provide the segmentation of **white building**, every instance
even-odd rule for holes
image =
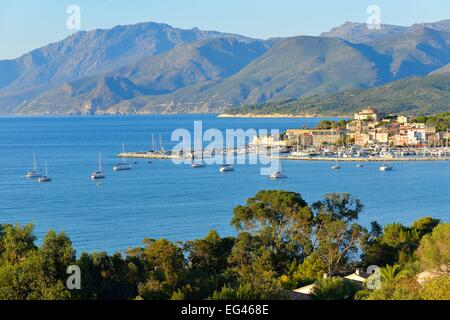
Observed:
[[[427,132],[426,128],[416,128],[412,129],[409,129],[407,132],[408,144],[411,145],[415,145],[426,144],[427,142]]]

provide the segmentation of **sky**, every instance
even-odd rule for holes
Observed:
[[[347,21],[366,22],[369,16],[366,9],[371,5],[377,5],[381,10],[381,23],[407,26],[422,22],[432,22],[450,18],[450,0],[327,0],[163,0],[0,0],[0,59],[12,59],[32,50],[63,39],[76,31],[67,28],[67,21],[70,15],[66,13],[69,6],[76,5],[80,10],[81,30],[103,29],[121,25],[152,21],[166,23],[176,27],[189,29],[195,27],[205,30],[214,30],[241,34],[246,36],[263,39],[299,35],[317,35]]]

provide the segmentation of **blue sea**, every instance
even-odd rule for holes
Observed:
[[[159,145],[160,133],[167,150],[175,143],[170,141],[172,130],[179,128],[193,130],[195,120],[203,120],[203,128],[232,129],[284,129],[315,125],[320,119],[227,119],[209,115],[163,115],[157,116],[78,117],[0,117],[0,223],[33,223],[39,242],[49,229],[67,232],[78,252],[106,251],[110,253],[141,245],[143,238],[166,238],[178,242],[202,237],[211,229],[216,229],[223,236],[236,234],[230,224],[233,208],[263,189],[281,189],[298,192],[310,203],[319,200],[327,193],[348,192],[362,200],[366,206],[359,222],[367,227],[374,219],[383,224],[398,222],[408,224],[422,216],[432,216],[450,222],[450,162],[417,162],[395,163],[393,172],[380,172],[378,163],[367,163],[362,170],[349,163],[343,163],[340,171],[330,170],[332,163],[284,161],[283,168],[289,179],[272,181],[261,175],[259,165],[238,165],[233,173],[219,174],[217,165],[195,170],[187,165],[176,165],[166,160],[138,160],[131,171],[114,173],[111,168],[117,161],[116,155],[121,152],[121,144],[125,143],[127,151],[145,151],[150,149],[152,132]],[[41,166],[48,160],[51,183],[41,184],[24,178],[26,171],[32,169],[34,151]],[[91,172],[97,169],[99,151],[103,156],[103,164],[108,178],[99,185],[89,179]]]

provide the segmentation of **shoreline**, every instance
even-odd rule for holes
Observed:
[[[355,163],[362,162],[368,163],[366,162],[445,162],[450,161],[450,158],[427,157],[425,158],[416,157],[406,158],[383,158],[379,157],[373,158],[336,158],[314,157],[309,158],[305,157],[293,157],[289,156],[287,157],[280,157],[281,160],[298,161],[305,161],[328,162],[336,162],[334,161],[343,162],[351,162]]]
[[[248,114],[222,114],[218,115],[218,118],[245,118],[249,119],[254,118],[254,119],[277,118],[301,118],[305,119],[326,118],[340,118],[345,119],[349,117],[341,116],[331,116],[312,114],[302,114],[298,115],[284,114],[254,114],[250,113]]]
[[[279,159],[289,161],[299,161],[322,162],[348,162],[352,163],[365,162],[365,163],[372,162],[445,162],[450,161],[450,157],[443,158],[437,157],[424,157],[396,158],[372,157],[374,158],[348,158],[308,157],[279,156]],[[160,154],[156,153],[134,152],[130,152],[126,153],[121,153],[117,155],[118,158],[141,159],[173,160],[177,160],[190,159],[189,157],[183,157],[176,155]],[[273,159],[276,157],[270,157],[264,156],[269,159]]]

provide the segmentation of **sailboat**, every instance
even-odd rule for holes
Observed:
[[[192,155],[192,162],[191,167],[194,168],[204,168],[205,166],[205,164],[203,162],[203,150],[200,151],[201,155],[200,162],[196,162],[195,159],[195,150],[194,153]]]
[[[280,160],[280,165],[279,170],[270,175],[269,178],[271,180],[286,179],[287,177],[288,176],[283,173],[282,164],[282,163]]]
[[[341,167],[338,161],[336,159],[336,164],[334,166],[333,165],[331,169],[334,170],[340,170],[341,168]]]
[[[48,171],[48,161],[46,161],[46,172],[45,176],[39,178],[38,181],[38,182],[45,183],[53,181],[52,180],[50,176],[49,178]]]
[[[114,171],[124,171],[131,170],[132,168],[132,166],[126,163],[124,155],[125,153],[125,147],[123,143],[122,145],[122,163],[115,165],[113,168]]]
[[[37,164],[36,155],[35,152],[33,157],[34,159],[34,166],[32,171],[28,171],[26,177],[26,178],[30,179],[34,179],[39,178],[42,176],[38,171],[37,168]]]
[[[106,176],[102,170],[101,155],[101,153],[99,153],[99,167],[98,171],[91,174],[91,178],[92,180],[105,179],[106,177]]]

